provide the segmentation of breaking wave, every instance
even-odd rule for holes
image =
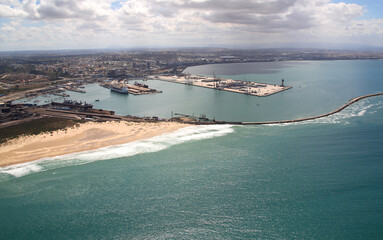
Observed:
[[[141,140],[124,144],[105,147],[93,150],[46,158],[31,162],[4,167],[0,169],[0,181],[16,177],[20,177],[39,172],[46,171],[63,167],[79,165],[90,163],[96,161],[112,159],[133,156],[139,154],[161,151],[175,145],[191,141],[195,141],[223,136],[228,134],[234,132],[233,125],[204,125],[200,126],[192,126],[180,129],[172,133],[165,134],[148,139]],[[372,114],[383,108],[383,100],[377,99],[364,99],[350,106],[338,113],[325,117],[313,120],[309,120],[301,122],[277,124],[263,125],[263,127],[284,126],[312,124],[349,124],[352,118],[364,116],[366,114]],[[243,127],[250,128],[257,128],[261,126],[252,126],[248,125]]]
[[[180,129],[174,132],[161,135],[148,139],[140,140],[124,144],[105,147],[93,150],[63,155],[54,157],[44,158],[36,161],[8,166],[6,167],[0,168],[0,180],[4,180],[15,177],[20,177],[39,172],[41,172],[63,167],[79,165],[90,163],[96,161],[105,160],[133,156],[138,154],[154,152],[160,151],[168,148],[172,146],[190,141],[194,141],[218,137],[234,132],[233,125],[204,125],[202,126],[191,126]]]
[[[289,126],[293,125],[316,124],[349,124],[348,120],[355,117],[359,117],[364,116],[367,112],[371,113],[375,113],[377,110],[382,108],[383,104],[382,100],[377,101],[368,99],[365,99],[355,103],[341,111],[332,115],[326,117],[310,120],[299,122],[292,123],[272,124],[267,126]]]

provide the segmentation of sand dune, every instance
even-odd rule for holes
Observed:
[[[108,122],[98,123],[91,122],[82,124],[77,127],[56,131],[52,133],[47,133],[31,136],[24,136],[10,141],[4,145],[0,146],[0,166],[4,166],[26,162],[36,160],[42,158],[89,150],[107,146],[121,144],[152,137],[177,130],[178,129],[189,125],[172,122],[147,123],[147,122],[140,123],[126,122]]]

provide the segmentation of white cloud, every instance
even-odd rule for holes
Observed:
[[[31,46],[45,48],[60,48],[69,47],[77,48],[82,46],[89,47],[106,47],[112,45],[126,46],[159,45],[209,45],[213,43],[220,44],[248,44],[277,41],[296,41],[299,36],[300,40],[350,38],[357,36],[361,39],[383,34],[383,19],[367,20],[360,19],[366,11],[365,7],[357,4],[333,3],[329,0],[173,0],[130,0],[124,1],[104,0],[25,0],[21,2],[17,0],[5,0],[0,3],[0,17],[16,20],[21,20],[22,24],[13,27],[10,23],[3,23],[0,29],[0,34],[3,46]],[[118,1],[118,7],[111,6]]]
[[[93,0],[94,1],[88,0],[42,0],[39,2],[32,0],[27,0],[22,3],[23,9],[27,14],[29,18],[37,20],[40,19],[46,20],[59,19],[70,19],[74,18],[81,19],[102,19],[106,16],[111,14],[110,3],[109,1]]]
[[[22,10],[20,8],[16,8],[12,6],[14,5],[8,5],[0,3],[0,18],[14,18],[25,17],[26,15],[26,13]]]

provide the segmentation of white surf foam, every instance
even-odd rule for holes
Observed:
[[[348,120],[355,117],[359,117],[363,116],[367,113],[375,113],[377,109],[381,109],[383,103],[382,101],[374,102],[373,103],[368,99],[364,99],[346,108],[340,112],[326,117],[316,119],[293,123],[288,123],[268,125],[269,126],[289,126],[293,125],[316,124],[349,124]]]
[[[0,180],[3,179],[9,178],[9,176],[20,177],[28,175],[33,173],[40,172],[62,167],[86,164],[91,162],[116,158],[133,156],[139,154],[160,151],[175,145],[190,141],[194,141],[218,137],[234,132],[232,125],[205,125],[201,126],[192,126],[180,129],[172,133],[165,134],[148,139],[141,140],[120,145],[110,146],[98,149],[76,153],[41,159],[33,162],[21,164],[0,168]]]
[[[0,174],[7,174],[11,175],[15,177],[21,177],[29,174],[38,172],[42,170],[43,168],[40,166],[36,164],[32,163],[25,163],[21,164],[18,164],[2,168],[0,168]]]

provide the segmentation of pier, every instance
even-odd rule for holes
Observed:
[[[305,121],[318,119],[321,118],[329,116],[340,112],[351,105],[363,99],[383,95],[383,92],[379,93],[377,93],[365,95],[351,99],[347,103],[335,110],[331,112],[324,114],[315,116],[291,120],[272,121],[260,122],[249,122],[231,123],[232,124],[251,125],[258,125],[277,124],[292,123]]]
[[[194,75],[187,75],[183,77],[173,76],[151,76],[150,79],[153,80],[158,80],[176,83],[219,90],[256,96],[263,97],[272,95],[292,88],[292,87],[284,85],[284,79],[282,79],[281,85],[273,84],[260,83],[249,81],[236,80],[230,79],[226,79],[214,76],[215,77],[210,77]]]
[[[86,104],[83,108],[81,104],[68,104],[68,106],[53,103],[52,105],[38,106],[26,106],[19,104],[13,106],[13,108],[9,108],[9,112],[12,116],[16,114],[19,108],[27,114],[19,114],[18,121],[13,121],[6,123],[0,123],[0,128],[3,127],[20,124],[27,121],[43,117],[52,117],[72,119],[81,119],[89,121],[120,121],[143,122],[151,122],[172,121],[196,125],[228,124],[235,125],[265,125],[278,124],[293,123],[313,120],[329,116],[340,112],[346,108],[359,101],[368,98],[383,95],[383,92],[356,97],[350,100],[345,104],[333,111],[323,114],[315,116],[290,120],[289,120],[254,122],[241,122],[221,121],[213,119],[209,119],[204,115],[198,117],[177,113],[173,114],[175,115],[181,116],[169,119],[160,119],[156,117],[123,116],[115,115],[113,111],[98,109],[92,109],[93,106]],[[6,117],[7,113],[3,116]]]
[[[346,108],[359,101],[363,99],[383,95],[383,92],[379,93],[377,93],[365,95],[354,98],[350,100],[345,104],[335,110],[331,112],[315,116],[309,117],[290,120],[269,121],[257,122],[242,122],[222,121],[213,119],[213,120],[206,118],[206,115],[202,122],[200,121],[195,120],[193,121],[180,121],[190,124],[206,125],[211,124],[220,124],[241,125],[267,125],[278,124],[293,123],[306,121],[313,120],[333,115],[340,112]],[[176,115],[181,115],[189,117],[191,120],[190,116],[183,114],[178,114]]]
[[[340,112],[351,105],[363,99],[383,95],[383,92],[379,93],[370,94],[354,98],[350,100],[345,104],[335,110],[328,113],[310,117],[296,119],[290,120],[270,121],[256,122],[240,122],[222,121],[213,119],[209,119],[204,115],[197,117],[179,113],[173,113],[176,115],[181,116],[175,118],[158,120],[158,117],[146,118],[130,116],[120,116],[111,114],[107,114],[103,111],[97,110],[100,112],[94,111],[86,111],[80,112],[61,109],[55,109],[39,108],[31,112],[37,112],[42,115],[60,117],[60,115],[65,116],[65,118],[72,118],[77,119],[82,117],[80,116],[91,115],[100,119],[107,120],[134,121],[148,121],[152,122],[163,121],[175,121],[189,124],[200,125],[220,124],[243,125],[263,125],[280,124],[301,122],[306,121],[313,120],[329,116]]]
[[[140,95],[156,93],[162,93],[162,91],[157,91],[156,89],[152,89],[147,86],[147,85],[136,82],[135,81],[134,85],[125,83],[126,82],[111,81],[113,82],[104,82],[99,85],[101,86],[110,89],[114,92],[124,94]]]
[[[83,90],[77,88],[71,87],[67,87],[66,90],[74,92],[83,93],[87,93],[85,92],[87,91]]]

